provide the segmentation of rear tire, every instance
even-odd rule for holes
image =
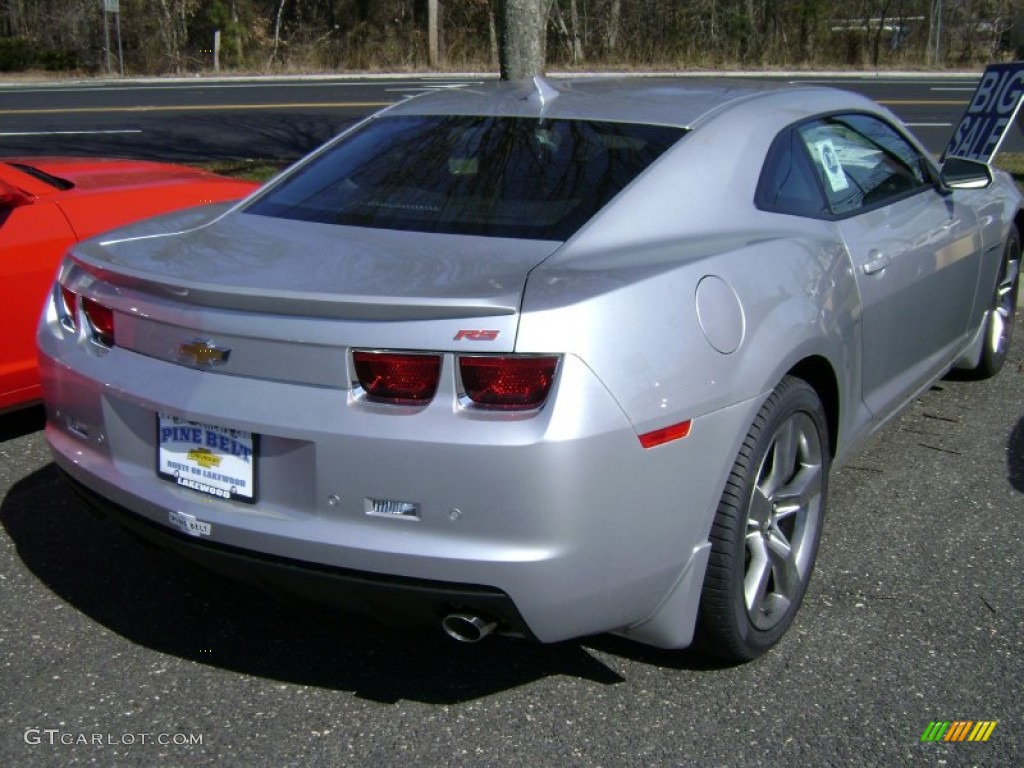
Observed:
[[[702,592],[700,614],[700,641],[706,651],[736,661],[746,661],[761,655],[777,643],[790,626],[805,593],[815,561],[826,503],[830,458],[825,412],[815,390],[801,379],[787,376],[767,398],[744,440],[718,506],[711,532],[711,551]]]
[[[993,377],[1000,371],[1005,363],[1015,324],[1019,285],[1021,258],[1019,235],[1012,228],[1006,243],[990,308],[986,318],[983,332],[984,344],[979,364],[968,371],[969,377],[981,379]]]

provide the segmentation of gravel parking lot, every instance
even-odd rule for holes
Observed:
[[[1018,342],[1003,373],[989,382],[943,381],[882,432],[866,451],[832,477],[831,502],[816,575],[795,626],[777,649],[755,663],[727,668],[694,653],[655,651],[607,635],[546,647],[498,637],[473,646],[458,646],[437,631],[393,632],[351,617],[277,605],[257,593],[200,572],[85,514],[63,486],[45,448],[39,409],[0,418],[0,592],[4,613],[0,629],[0,765],[219,766],[466,765],[541,766],[1024,765],[1022,568],[1024,507],[1024,363]],[[921,743],[924,729],[934,720],[998,721],[985,743]]]

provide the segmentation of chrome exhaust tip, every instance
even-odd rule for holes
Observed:
[[[442,622],[442,627],[447,634],[457,641],[465,643],[476,643],[488,636],[496,627],[498,623],[489,621],[479,616],[468,614],[453,613],[445,616]]]

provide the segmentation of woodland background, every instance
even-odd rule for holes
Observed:
[[[107,65],[104,28],[106,22],[116,67],[119,23],[125,74],[179,74],[209,72],[214,68],[214,30],[220,30],[219,69],[226,72],[496,71],[499,41],[494,28],[497,0],[119,0],[119,14],[104,13],[104,0],[0,0],[0,71],[103,73]],[[548,5],[546,24],[548,69],[829,68],[963,68],[1024,55],[1024,0],[544,0]],[[428,38],[428,19],[436,7],[438,42],[433,49]]]

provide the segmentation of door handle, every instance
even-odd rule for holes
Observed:
[[[871,259],[862,265],[863,272],[867,275],[882,273],[891,262],[890,256],[876,251],[871,253]]]

